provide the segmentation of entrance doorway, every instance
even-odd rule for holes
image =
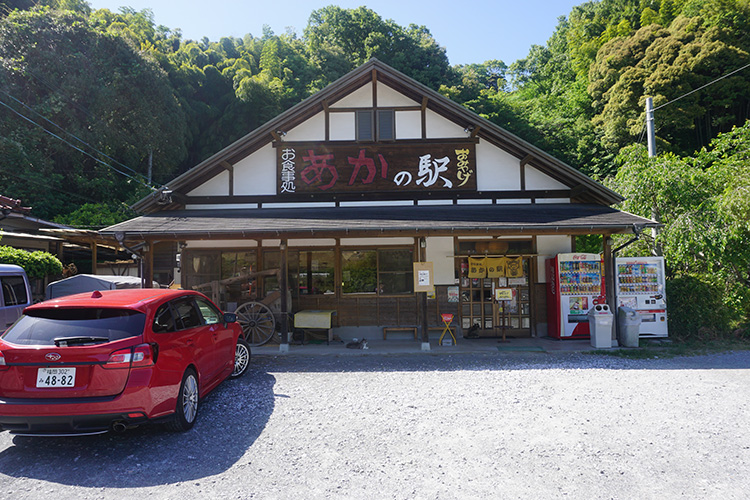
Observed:
[[[531,337],[531,309],[530,276],[529,271],[532,260],[529,256],[532,252],[532,242],[528,240],[517,241],[499,240],[479,242],[460,241],[458,245],[458,268],[461,306],[460,311],[461,316],[460,321],[465,336],[470,330],[474,336],[485,337],[500,337],[504,335],[512,337]],[[515,272],[513,276],[476,278],[469,276],[469,256],[483,257],[484,255],[491,257],[505,256],[515,258],[520,258],[522,273]],[[503,242],[493,246],[487,245],[493,242]]]

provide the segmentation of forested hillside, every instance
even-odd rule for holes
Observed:
[[[314,10],[303,33],[269,31],[217,40],[184,40],[178,27],[156,26],[151,12],[94,10],[83,0],[0,0],[0,193],[23,200],[40,217],[92,228],[132,216],[126,206],[229,144],[371,58],[377,58],[629,196],[625,208],[667,224],[659,240],[645,239],[641,251],[661,250],[669,257],[673,275],[697,280],[727,306],[726,329],[748,314],[750,275],[747,151],[750,139],[745,122],[750,116],[750,67],[750,20],[750,0],[605,0],[584,2],[561,19],[545,46],[532,46],[523,60],[451,66],[444,50],[426,26],[400,26],[367,8],[343,9],[334,6]],[[658,158],[649,160],[635,144],[644,144],[646,96],[655,99]],[[686,284],[685,293],[701,288]]]

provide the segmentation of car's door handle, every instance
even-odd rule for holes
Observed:
[[[191,345],[193,344],[193,340],[192,338],[188,338],[187,340],[186,338],[186,344]]]

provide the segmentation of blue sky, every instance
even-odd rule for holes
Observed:
[[[414,0],[327,1],[309,0],[251,1],[207,0],[88,0],[93,9],[106,8],[117,12],[122,5],[139,10],[149,8],[153,11],[156,24],[182,30],[184,39],[200,39],[205,36],[214,42],[223,36],[241,37],[248,33],[260,37],[264,23],[279,35],[291,26],[300,36],[312,11],[333,4],[346,9],[365,5],[385,19],[391,19],[403,27],[411,24],[426,25],[440,46],[445,47],[451,64],[479,63],[497,58],[508,64],[526,56],[532,44],[543,45],[552,34],[560,16],[567,16],[573,6],[581,4],[586,0],[477,0],[470,2],[439,0],[430,1]]]

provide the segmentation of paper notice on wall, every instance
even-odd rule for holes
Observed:
[[[429,270],[419,270],[417,275],[418,277],[418,285],[419,287],[428,286],[430,285],[430,274]]]
[[[415,292],[430,292],[434,290],[433,269],[433,262],[414,262],[414,284]]]

